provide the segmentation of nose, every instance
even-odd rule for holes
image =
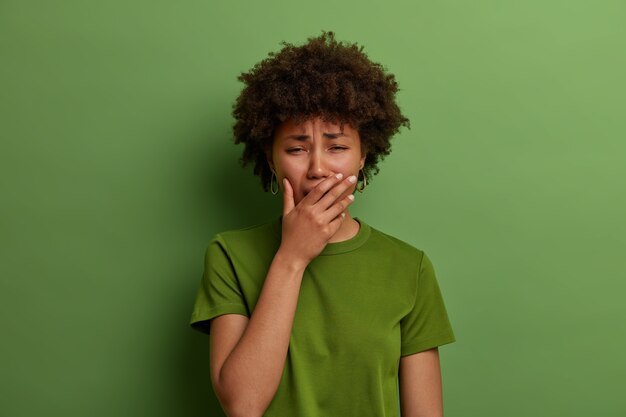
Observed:
[[[329,170],[321,152],[313,150],[310,157],[309,161],[309,165],[307,174],[310,179],[314,179],[325,178],[330,175],[330,170]]]

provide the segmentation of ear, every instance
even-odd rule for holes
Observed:
[[[264,146],[264,150],[266,158],[267,163],[270,168],[272,171],[276,172],[275,167],[273,162],[273,158],[272,151],[273,151],[271,143],[266,143]]]
[[[272,153],[271,149],[265,149],[265,154],[267,163],[271,170],[275,172],[275,169],[273,161]]]
[[[358,169],[363,169],[365,162],[367,154],[367,152],[365,144],[361,140],[361,152],[362,156],[360,159],[360,168]]]

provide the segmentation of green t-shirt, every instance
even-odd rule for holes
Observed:
[[[306,268],[301,285],[284,369],[278,389],[264,416],[269,417],[362,417],[399,416],[398,375],[400,357],[456,341],[431,262],[423,251],[372,227],[355,216],[361,226],[357,234],[349,240],[327,244],[321,253]],[[281,240],[282,215],[267,223],[216,234],[207,246],[204,269],[190,323],[193,328],[208,334],[210,330],[210,319],[223,314],[234,313],[250,316],[255,307],[267,273]]]

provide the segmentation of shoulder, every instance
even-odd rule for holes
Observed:
[[[397,237],[389,233],[384,232],[377,228],[370,226],[371,232],[371,244],[375,245],[376,249],[382,251],[415,261],[419,263],[424,255],[424,251],[413,244]]]
[[[217,244],[226,252],[238,251],[237,252],[257,251],[261,248],[271,248],[280,242],[281,233],[280,232],[280,218],[275,218],[271,220],[252,225],[234,229],[224,230],[214,234],[208,246]]]
[[[279,219],[272,219],[272,220],[254,224],[249,226],[227,230],[222,231],[215,234],[215,236],[219,236],[224,239],[229,240],[247,239],[265,235],[270,234],[275,230],[275,226],[278,225],[277,220]]]

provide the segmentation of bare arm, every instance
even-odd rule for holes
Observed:
[[[400,362],[399,377],[401,412],[401,417],[443,417],[442,388],[439,355],[438,348],[433,348],[425,351],[402,357]]]
[[[302,279],[306,265],[324,249],[326,243],[339,228],[343,220],[341,214],[352,201],[347,198],[339,198],[346,189],[355,183],[346,181],[340,184],[334,176],[323,181],[294,208],[293,195],[290,186],[286,188],[283,215],[283,236],[280,247],[271,264],[258,300],[250,319],[245,323],[246,317],[219,316],[212,320],[213,333],[211,365],[213,385],[219,400],[229,417],[250,417],[261,416],[269,406],[279,386],[284,367]]]
[[[254,311],[239,341],[221,366],[215,364],[216,374],[213,378],[216,392],[227,414],[232,417],[244,416],[248,417],[260,416],[269,405],[278,388],[283,371],[303,273],[306,266],[292,262],[277,253],[271,265]],[[215,324],[213,333],[220,334],[219,324]],[[216,352],[221,348],[214,346]]]

